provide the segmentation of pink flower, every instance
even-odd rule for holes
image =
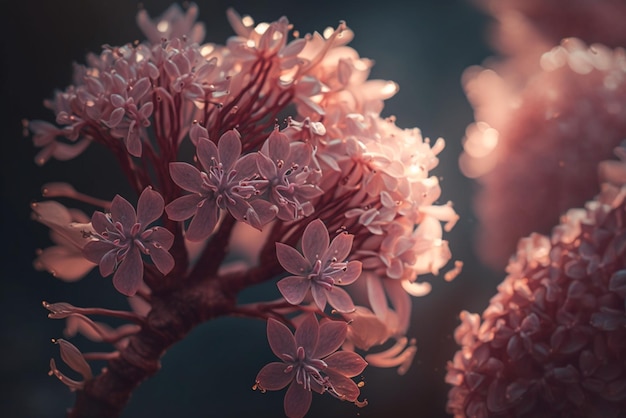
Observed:
[[[174,265],[174,260],[168,251],[173,243],[174,237],[172,233],[164,228],[156,226],[148,229],[147,226],[160,218],[164,207],[164,201],[160,194],[148,187],[140,195],[137,207],[137,213],[129,202],[117,194],[112,202],[110,215],[96,211],[92,217],[92,224],[95,231],[94,236],[96,240],[90,242],[84,247],[83,254],[90,261],[99,264],[100,272],[105,277],[115,272],[113,279],[113,284],[118,291],[128,296],[134,295],[142,283],[144,265],[141,254],[149,255],[157,268],[161,273],[166,274],[170,272]]]
[[[544,55],[531,59],[537,68],[520,82],[517,65],[496,66],[497,71],[472,68],[464,74],[466,92],[474,108],[476,123],[468,127],[464,145],[465,151],[460,160],[461,169],[468,177],[476,177],[481,187],[473,204],[481,226],[478,230],[478,252],[483,261],[493,267],[503,268],[520,237],[536,232],[547,233],[567,208],[580,206],[596,193],[596,169],[598,162],[609,157],[612,149],[626,136],[626,121],[621,106],[626,98],[626,72],[622,63],[624,51],[620,48],[613,50],[600,45],[588,46],[580,40],[569,38],[550,50],[546,48]]]
[[[252,204],[248,200],[258,192],[252,184],[247,184],[247,180],[251,179],[256,172],[256,154],[248,154],[240,158],[242,149],[240,137],[236,130],[231,130],[222,135],[217,146],[207,138],[199,137],[197,141],[197,155],[204,172],[185,162],[175,162],[170,164],[170,173],[173,181],[181,188],[192,193],[178,198],[167,205],[165,209],[170,219],[181,222],[193,216],[185,237],[191,241],[200,241],[206,238],[213,232],[218,220],[220,210],[228,210],[235,219],[248,223],[258,228],[271,219],[275,214],[270,205],[265,202],[258,200]]]
[[[51,200],[31,204],[33,212],[33,218],[49,227],[51,231],[50,236],[55,245],[44,249],[39,252],[34,264],[36,270],[46,270],[59,279],[66,281],[75,281],[80,279],[92,270],[95,265],[83,256],[83,249],[90,240],[89,236],[93,231],[86,214],[74,209],[69,209],[57,202]]]
[[[542,0],[476,0],[475,2],[496,18],[499,22],[499,32],[494,33],[494,43],[502,43],[501,32],[507,30],[504,26],[514,20],[525,20],[543,37],[554,43],[559,42],[562,38],[573,36],[580,38],[592,43],[601,43],[611,46],[623,46],[626,42],[626,34],[622,29],[622,23],[626,17],[626,3],[620,0],[605,0],[598,2],[590,2],[583,0],[548,1]]]
[[[268,138],[263,148],[258,154],[257,163],[260,175],[266,181],[265,186],[259,190],[263,191],[267,188],[269,201],[278,207],[277,218],[288,221],[311,215],[314,210],[311,200],[323,194],[322,190],[317,186],[307,181],[310,174],[309,166],[313,150],[310,144],[299,142],[290,143],[289,138],[284,134],[275,129]]]
[[[626,177],[612,176],[626,170],[626,158],[609,167],[611,186],[621,193],[601,194],[582,209],[568,211],[550,237],[534,234],[520,241],[517,253],[507,267],[508,274],[482,316],[461,312],[461,324],[455,332],[455,338],[461,349],[449,363],[446,381],[453,386],[449,394],[448,411],[459,417],[622,417],[626,415],[626,371],[624,366],[626,347],[626,227],[624,220],[626,205]],[[626,146],[618,150],[618,155],[625,156]]]
[[[199,12],[198,7],[195,3],[190,3],[184,12],[178,4],[172,4],[158,19],[152,20],[145,9],[139,10],[136,20],[138,25],[150,43],[155,44],[161,43],[163,39],[169,40],[173,39],[186,37],[195,43],[201,43],[205,36],[205,31],[204,24],[195,22]]]
[[[42,165],[52,157],[58,160],[63,161],[71,159],[82,153],[92,141],[85,139],[78,141],[74,140],[69,143],[57,140],[58,137],[67,137],[72,135],[72,130],[59,128],[47,122],[39,120],[33,120],[28,122],[28,128],[33,134],[33,142],[36,147],[40,147],[43,149],[35,156],[35,161],[38,165]]]
[[[321,394],[327,392],[338,399],[356,402],[360,392],[358,386],[350,379],[363,371],[367,364],[357,353],[345,351],[336,351],[345,340],[348,326],[345,322],[335,321],[328,321],[319,325],[315,315],[309,314],[297,328],[294,336],[287,326],[273,319],[268,319],[267,334],[271,349],[282,362],[269,363],[261,369],[256,378],[257,387],[262,390],[280,390],[289,385],[284,401],[285,414],[291,418],[303,417],[307,412],[311,403],[313,390]]]
[[[142,151],[141,130],[146,127],[150,126],[150,117],[153,111],[154,105],[150,100],[145,101],[144,98],[147,97],[152,87],[149,77],[143,77],[133,84],[129,83],[125,88],[117,93],[110,94],[110,102],[113,108],[109,119],[102,122],[111,129],[111,134],[117,138],[124,138],[124,142],[127,149],[130,154],[137,157],[141,156]],[[143,105],[139,104],[143,101]]]
[[[324,310],[327,302],[334,308],[341,312],[349,312],[355,309],[353,302],[346,291],[336,286],[352,284],[361,275],[361,262],[357,261],[344,262],[352,249],[353,236],[346,233],[339,234],[330,242],[328,231],[322,220],[316,219],[307,226],[302,236],[302,248],[304,256],[293,248],[282,243],[276,243],[277,256],[280,263],[288,272],[294,274],[280,280],[277,284],[282,295],[289,303],[296,305],[301,303],[310,289],[316,304],[320,310]]]

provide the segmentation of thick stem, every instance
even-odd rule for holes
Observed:
[[[152,295],[152,309],[140,331],[129,338],[129,344],[120,351],[119,357],[110,360],[104,372],[86,383],[84,389],[78,391],[75,406],[68,413],[68,418],[111,418],[118,417],[127,403],[134,389],[143,381],[155,374],[160,369],[160,359],[171,345],[183,339],[191,329],[203,322],[230,313],[235,305],[235,298],[226,294],[219,286],[219,282],[204,280],[178,290],[173,293]]]

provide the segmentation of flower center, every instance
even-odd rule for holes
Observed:
[[[289,371],[295,368],[296,372],[295,378],[297,383],[302,385],[306,390],[311,390],[312,381],[316,382],[320,386],[324,387],[327,379],[321,376],[321,371],[325,369],[328,365],[322,360],[308,358],[303,347],[297,347],[297,358],[288,366],[286,371]]]

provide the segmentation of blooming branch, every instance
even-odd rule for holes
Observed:
[[[136,20],[148,40],[120,46],[105,46],[100,55],[89,54],[85,64],[75,66],[74,82],[46,104],[55,114],[56,124],[42,121],[26,122],[40,151],[36,162],[77,157],[90,143],[110,150],[138,199],[136,208],[119,193],[111,201],[81,193],[66,183],[48,183],[46,198],[67,198],[96,209],[90,217],[52,200],[32,205],[36,219],[52,229],[56,245],[41,252],[35,265],[69,281],[83,278],[95,265],[129,301],[134,312],[96,308],[78,308],[67,303],[44,304],[51,318],[65,319],[67,337],[80,333],[96,342],[113,345],[113,351],[82,354],[62,342],[70,368],[84,373],[84,381],[70,383],[78,398],[68,417],[118,417],[137,384],[157,372],[164,352],[200,323],[228,315],[266,319],[270,346],[282,362],[265,366],[257,377],[257,388],[274,391],[288,386],[284,409],[289,416],[302,416],[309,410],[313,390],[361,405],[358,385],[350,379],[363,371],[367,363],[355,350],[361,350],[372,365],[407,371],[416,352],[416,340],[407,336],[411,315],[411,297],[428,293],[430,286],[421,276],[440,273],[452,256],[443,236],[459,218],[450,202],[442,202],[438,178],[431,174],[445,145],[441,137],[432,143],[416,129],[399,129],[393,117],[381,118],[384,101],[399,91],[396,82],[367,79],[373,63],[346,45],[354,35],[344,21],[324,32],[300,36],[286,17],[257,24],[229,9],[228,18],[236,34],[223,44],[204,43],[205,27],[195,21],[199,10],[193,3],[184,10],[174,5],[156,20],[140,10]],[[239,293],[255,284],[277,280],[278,299],[237,305]],[[98,375],[86,375],[87,360],[107,360],[107,365]],[[132,322],[117,326],[91,319],[93,314]],[[450,280],[460,269],[460,261],[444,276]],[[285,324],[298,324],[294,335]],[[63,376],[52,363],[53,374]]]

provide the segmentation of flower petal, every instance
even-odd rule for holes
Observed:
[[[201,241],[211,235],[217,223],[219,214],[219,210],[214,201],[204,200],[203,204],[199,205],[197,211],[190,224],[186,234],[186,238],[191,241]]]
[[[140,195],[137,206],[137,222],[141,224],[144,230],[150,224],[158,219],[162,215],[164,207],[164,200],[160,193],[154,191],[151,187],[147,187]]]
[[[254,153],[250,153],[245,155],[238,159],[234,165],[233,169],[237,172],[236,179],[249,179],[258,173],[257,159],[260,154]]]
[[[275,218],[278,211],[277,205],[274,205],[267,201],[258,199],[253,201],[249,203],[256,214],[258,218],[258,225],[250,222],[252,226],[260,230],[262,226],[264,226]]]
[[[284,399],[284,406],[285,414],[290,418],[303,418],[309,410],[312,399],[312,392],[306,389],[302,386],[293,381],[288,389]]]
[[[370,305],[374,313],[380,318],[386,318],[388,310],[388,305],[385,292],[383,287],[382,280],[378,277],[372,274],[368,274],[366,277],[367,290],[368,298]]]
[[[259,372],[256,378],[256,380],[261,390],[279,390],[285,387],[293,380],[296,368],[292,368],[291,372],[286,372],[287,365],[285,363],[277,362],[273,362],[264,366]]]
[[[139,250],[133,246],[128,252],[118,267],[113,278],[113,283],[116,289],[121,293],[127,296],[133,296],[137,291],[142,283],[143,273],[143,262]]]
[[[125,232],[129,232],[131,228],[137,221],[135,210],[133,206],[125,199],[119,195],[116,195],[113,200],[111,206],[111,216],[114,221],[120,222],[123,226]]]
[[[173,243],[174,239],[174,235],[170,231],[165,228],[156,226],[152,228],[152,233],[149,238],[149,241],[153,243],[157,243],[166,250],[170,249]]]
[[[218,160],[218,148],[211,140],[200,137],[198,140],[196,147],[196,152],[199,160],[202,166],[206,172],[209,172],[211,168],[217,164]]]
[[[86,259],[94,263],[100,263],[101,259],[110,251],[116,248],[112,243],[105,241],[101,241],[95,240],[87,243],[83,249],[83,254]]]
[[[108,121],[103,121],[104,124],[110,128],[114,128],[119,125],[126,112],[125,113],[125,109],[121,107],[117,107],[117,108],[112,111],[114,112],[111,112],[110,117]]]
[[[301,303],[306,295],[310,287],[310,280],[301,276],[289,276],[280,280],[277,285],[281,293],[287,302],[293,305],[297,305]]]
[[[198,141],[201,139],[209,140],[208,131],[201,125],[197,123],[194,123],[190,129],[189,134],[191,140],[193,144],[197,146]]]
[[[128,132],[124,140],[125,145],[129,153],[133,156],[137,157],[141,157],[142,149],[142,143],[141,138],[139,134],[136,120],[131,120],[128,128]]]
[[[256,161],[259,172],[263,178],[268,179],[274,179],[277,175],[277,171],[276,166],[272,160],[263,153],[259,153]]]
[[[353,241],[354,236],[350,234],[345,233],[341,233],[335,237],[332,241],[324,258],[327,260],[334,258],[341,262],[347,258],[350,253],[352,247]]]
[[[269,156],[274,162],[278,161],[282,161],[285,163],[289,163],[288,159],[290,151],[290,147],[289,140],[286,134],[282,133],[276,129],[274,129],[269,136],[267,140],[268,152]]]
[[[314,358],[323,358],[336,351],[345,341],[347,334],[347,323],[342,321],[328,321],[321,324],[319,330],[319,338],[317,347],[315,352],[313,355]]]
[[[310,265],[297,250],[283,243],[276,243],[276,254],[280,263],[285,270],[295,275],[305,275],[310,269]]]
[[[294,360],[296,357],[296,342],[294,336],[287,326],[274,319],[270,318],[267,323],[267,335],[268,341],[273,352],[278,358],[285,359],[284,355],[291,356]]]
[[[138,103],[148,91],[152,87],[150,79],[147,77],[143,77],[136,82],[130,92],[130,96],[133,98],[135,103]]]
[[[104,232],[109,228],[113,228],[113,227],[108,217],[103,213],[99,211],[95,211],[92,216],[92,220],[91,221],[94,231],[100,234]]]
[[[327,292],[325,288],[317,284],[313,283],[311,289],[314,301],[318,308],[323,312],[325,308],[327,303]]]
[[[54,340],[60,347],[60,353],[64,362],[74,370],[82,375],[84,379],[90,379],[93,377],[91,369],[81,352],[71,343],[63,339]]]
[[[290,165],[297,165],[301,167],[309,165],[313,151],[312,146],[308,143],[297,142],[290,144],[290,148],[289,161]]]
[[[362,272],[362,262],[354,260],[348,263],[345,271],[340,275],[336,277],[338,285],[348,285],[352,283],[357,280],[360,276]]]
[[[60,246],[53,246],[45,249],[40,253],[34,263],[35,268],[39,270],[44,269],[63,281],[75,281],[81,279],[90,271],[94,268],[95,264],[87,259],[79,252],[70,251],[68,247]]]
[[[159,246],[152,245],[150,249],[150,255],[151,259],[157,268],[161,273],[165,275],[169,273],[173,268],[175,264],[174,258],[168,251],[163,248]]]
[[[240,197],[235,196],[231,196],[232,200],[228,199],[224,199],[223,202],[226,202],[226,206],[231,215],[236,219],[241,222],[245,222],[247,223],[249,219],[248,215],[252,212],[253,216],[256,216],[252,207],[248,202]]]
[[[342,400],[346,400],[350,402],[356,401],[360,393],[359,389],[355,382],[348,378],[338,373],[334,373],[330,370],[327,369],[326,371],[329,376],[334,389],[340,395]]]
[[[176,221],[183,221],[194,215],[198,210],[199,203],[205,198],[196,194],[190,194],[178,198],[168,204],[165,209],[169,219]]]
[[[196,193],[204,194],[205,190],[202,186],[203,182],[201,172],[195,167],[190,164],[183,162],[174,162],[169,164],[170,175],[173,181],[180,187],[185,190]]]
[[[302,236],[302,248],[304,255],[308,261],[312,263],[317,259],[321,259],[327,251],[329,246],[329,235],[326,227],[320,219],[317,219],[308,224]]]
[[[117,250],[114,248],[103,256],[99,263],[99,271],[102,277],[106,277],[112,274],[116,268],[117,262]]]
[[[359,355],[357,353],[350,351],[339,351],[332,354],[324,359],[329,369],[342,375],[348,377],[353,377],[363,372],[368,363]]]
[[[346,313],[354,311],[355,309],[354,303],[348,293],[344,289],[334,286],[331,289],[326,291],[326,295],[328,300],[328,303],[339,312]]]
[[[314,314],[308,314],[296,330],[295,335],[296,347],[303,347],[307,356],[311,356],[316,351],[319,335],[319,324]]]
[[[220,162],[222,165],[225,172],[230,171],[241,154],[242,147],[239,133],[234,129],[228,131],[221,136],[218,142],[218,147]]]

